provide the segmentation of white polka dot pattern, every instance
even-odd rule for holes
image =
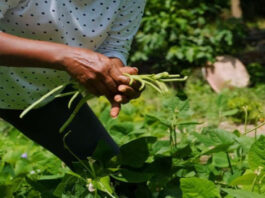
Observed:
[[[14,35],[32,39],[63,43],[67,45],[91,49],[110,57],[116,57],[122,60],[126,65],[126,61],[133,37],[138,29],[144,9],[145,0],[90,0],[88,1],[80,0],[3,0],[0,3],[0,31]],[[69,82],[70,77],[66,72],[39,68],[20,68],[0,66],[0,108],[15,109],[23,109],[50,90],[63,83]],[[47,104],[51,99],[45,101],[42,105]]]

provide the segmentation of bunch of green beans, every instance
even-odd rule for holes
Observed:
[[[187,78],[187,76],[182,78],[180,78],[180,75],[176,74],[172,75],[167,72],[163,72],[163,73],[154,74],[136,75],[124,74],[130,78],[130,86],[134,81],[138,81],[141,84],[140,91],[144,89],[145,86],[149,86],[151,87],[160,93],[164,93],[168,92],[168,88],[166,84],[164,83],[171,82],[178,82],[185,81]]]
[[[93,97],[90,93],[87,92],[85,88],[75,81],[72,81],[72,82],[60,85],[49,92],[40,98],[28,107],[21,113],[20,118],[22,118],[29,112],[36,107],[42,102],[49,97],[53,96],[55,98],[67,96],[72,95],[71,99],[69,100],[68,107],[69,108],[71,107],[74,100],[80,95],[84,96],[83,97],[76,106],[69,118],[67,120],[60,129],[59,132],[62,133],[69,125],[75,117],[81,108],[87,101]],[[154,74],[136,75],[124,74],[124,75],[129,77],[130,79],[130,84],[131,84],[135,81],[139,82],[141,84],[140,89],[140,91],[144,89],[146,87],[144,86],[149,86],[154,89],[158,92],[162,94],[168,92],[168,88],[166,84],[166,83],[171,82],[179,82],[184,81],[188,78],[186,77],[181,78],[180,75],[172,75],[167,72],[163,72],[163,73]],[[58,92],[63,90],[68,84],[72,84],[74,91],[66,93],[60,94],[55,94]]]

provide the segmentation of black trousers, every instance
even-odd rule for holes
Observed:
[[[102,140],[112,148],[113,155],[117,154],[120,151],[117,145],[106,131],[103,126],[89,107],[88,105],[84,105],[66,131],[62,134],[59,133],[59,129],[68,118],[73,109],[68,109],[67,105],[70,98],[68,97],[61,98],[57,98],[50,103],[40,108],[31,111],[22,119],[18,118],[21,112],[20,110],[14,110],[0,109],[0,117],[11,124],[29,138],[55,154],[71,168],[72,162],[78,161],[64,148],[63,139],[64,134],[70,130],[72,131],[66,139],[66,143],[68,146],[79,158],[84,159],[92,154],[96,147],[98,142]],[[72,106],[74,107],[81,98],[78,98]]]

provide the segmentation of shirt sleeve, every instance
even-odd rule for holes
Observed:
[[[4,1],[0,1],[0,19],[4,18],[5,13],[10,9],[11,9],[17,6],[21,0],[2,0]]]
[[[100,53],[105,55],[109,57],[114,57],[118,58],[127,66],[127,60],[131,46],[132,41],[134,36],[137,32],[139,28],[144,11],[146,0],[128,0],[126,1],[122,1],[117,17],[112,26],[107,38],[105,40],[97,50]]]

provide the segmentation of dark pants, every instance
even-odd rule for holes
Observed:
[[[58,98],[45,106],[30,112],[22,119],[18,118],[21,112],[20,110],[12,110],[0,109],[0,117],[11,124],[28,137],[53,153],[57,156],[69,166],[71,167],[72,162],[77,161],[64,147],[63,142],[63,135],[70,130],[72,131],[66,139],[66,143],[68,146],[79,158],[84,159],[92,154],[96,147],[99,140],[102,140],[111,147],[113,151],[113,155],[117,154],[120,151],[118,147],[89,107],[88,105],[84,105],[66,131],[62,134],[59,133],[59,129],[68,118],[73,109],[69,110],[67,106],[70,97],[64,97],[62,98]],[[71,106],[75,107],[76,103],[80,100],[80,98]]]

